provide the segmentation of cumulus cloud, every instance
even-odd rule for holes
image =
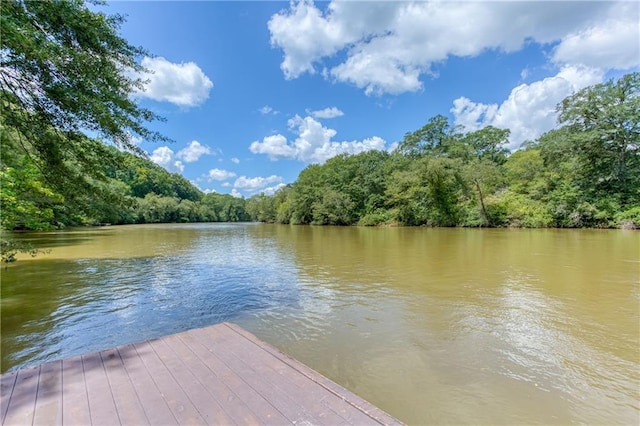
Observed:
[[[312,111],[308,113],[313,117],[320,119],[328,119],[342,116],[345,114],[341,110],[336,107],[328,107],[321,110]]]
[[[309,163],[323,163],[329,158],[343,153],[354,154],[371,150],[384,150],[386,142],[381,138],[376,136],[359,141],[332,141],[333,137],[337,134],[336,130],[325,127],[311,116],[301,117],[297,115],[288,121],[289,129],[298,136],[294,141],[288,141],[286,137],[280,134],[264,137],[262,141],[254,141],[250,146],[250,152],[268,155],[270,159],[274,160],[282,158],[295,159]]]
[[[164,101],[185,107],[198,106],[208,99],[213,83],[204,73],[195,62],[173,63],[162,57],[144,57],[141,63],[146,68],[152,72],[141,76],[141,78],[149,80],[142,91],[137,92],[137,96],[152,99],[160,102]]]
[[[219,181],[223,181],[229,179],[233,177],[236,177],[236,173],[221,169],[215,168],[208,171],[207,177],[209,181],[213,181],[214,180]]]
[[[267,154],[271,159],[286,158],[296,158],[297,154],[296,147],[289,145],[286,137],[280,134],[272,135],[263,138],[262,142],[254,141],[249,148],[252,153],[259,154]]]
[[[249,196],[260,193],[264,193],[267,195],[272,195],[279,189],[285,185],[281,176],[272,175],[267,177],[253,177],[241,176],[237,178],[233,185],[233,188],[231,194],[237,197],[244,196]]]
[[[154,150],[150,156],[150,160],[155,163],[163,167],[170,172],[184,172],[184,167],[182,161],[176,160],[175,155],[173,150],[166,146],[162,146]]]
[[[521,84],[513,89],[507,99],[500,104],[486,104],[474,102],[465,97],[461,97],[455,100],[450,111],[454,117],[455,124],[463,126],[468,131],[473,131],[485,126],[490,125],[500,128],[507,128],[511,130],[510,149],[517,149],[523,141],[535,139],[543,133],[554,128],[557,124],[556,106],[562,99],[587,86],[601,82],[604,76],[603,72],[598,69],[584,67],[566,66],[557,75],[529,84]]]
[[[197,161],[202,155],[208,155],[212,154],[211,149],[207,146],[200,144],[198,141],[194,140],[186,147],[176,153],[176,157],[182,159],[186,162],[189,163]]]
[[[563,37],[553,54],[553,60],[559,63],[581,64],[586,66],[595,67],[614,68],[622,70],[640,66],[640,27],[638,23],[640,18],[640,6],[636,3],[617,3],[603,20],[592,25],[571,33]]]
[[[244,176],[238,177],[234,183],[234,188],[239,190],[243,190],[254,191],[262,189],[273,183],[279,183],[283,181],[282,176],[272,175],[267,177],[255,177],[251,178]]]
[[[268,105],[266,105],[264,106],[258,110],[261,114],[266,115],[273,114],[271,115],[276,115],[280,112],[276,110],[275,110],[270,106]]]
[[[286,186],[286,184],[282,183],[277,184],[277,185],[269,187],[266,188],[259,192],[265,193],[263,194],[267,195],[274,195],[277,191]]]
[[[600,69],[625,68],[638,62],[638,4],[606,2],[545,2],[542,8],[538,2],[331,2],[322,9],[309,0],[290,3],[289,8],[273,15],[268,24],[272,45],[283,52],[282,71],[287,79],[323,70],[323,75],[341,82],[348,82],[362,88],[369,95],[388,93],[395,94],[422,89],[421,77],[431,73],[431,66],[452,56],[473,57],[491,49],[508,53],[518,51],[528,43],[559,44],[552,57],[559,65],[584,65]]]
[[[211,149],[207,146],[201,144],[197,141],[194,140],[186,147],[180,150],[176,153],[166,145],[155,149],[150,156],[150,160],[171,172],[184,172],[184,163],[191,163],[197,161],[203,155],[212,153]]]
[[[290,3],[290,9],[273,15],[268,22],[268,27],[271,34],[271,46],[283,48],[285,54],[281,67],[286,79],[296,78],[304,72],[316,73],[313,63],[323,57],[332,55],[346,44],[357,39],[357,34],[353,34],[340,20],[334,20],[330,14],[325,17],[321,11],[309,0]],[[327,8],[334,9],[336,5],[332,2]]]
[[[238,158],[234,157],[232,159],[231,157],[231,162],[233,162],[235,164],[239,164],[240,162],[240,160]]]

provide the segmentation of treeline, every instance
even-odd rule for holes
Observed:
[[[2,156],[0,160],[0,199],[2,210],[0,222],[4,230],[47,230],[76,225],[187,222],[247,221],[252,219],[245,210],[245,200],[226,194],[204,194],[181,175],[169,172],[146,159],[87,138],[83,141],[86,152],[99,153],[91,159],[91,176],[83,175],[80,164],[67,160],[66,180],[59,176],[56,181],[65,180],[64,184],[52,185],[46,174],[21,148],[19,138],[13,137],[11,132],[2,128]]]
[[[247,200],[247,211],[256,219],[265,222],[326,225],[373,225],[390,224],[439,226],[494,227],[640,227],[640,73],[633,73],[614,81],[589,87],[565,99],[558,107],[560,127],[541,136],[538,140],[529,142],[512,154],[507,149],[510,131],[489,126],[467,134],[452,126],[446,117],[436,115],[421,129],[405,135],[397,150],[392,153],[375,151],[334,157],[322,165],[311,165],[301,172],[296,182],[282,189],[273,196],[258,195]]]

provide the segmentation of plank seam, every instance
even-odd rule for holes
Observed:
[[[92,418],[91,411],[91,406],[90,402],[88,389],[87,382],[85,367],[84,356],[80,356],[80,360],[82,368],[82,375],[84,386],[85,395],[87,403],[89,418],[90,422]]]
[[[176,424],[180,424],[180,422],[176,416],[171,406],[166,399],[164,394],[161,390],[153,375],[149,370],[145,361],[138,351],[136,344],[130,344],[135,351],[137,355],[148,374],[151,380],[154,384],[159,394],[162,398],[174,419]],[[149,340],[144,343],[149,343]]]
[[[270,385],[272,389],[276,390],[281,394],[281,398],[288,401],[293,405],[297,406],[307,416],[311,418],[315,422],[319,424],[324,424],[321,418],[307,410],[307,407],[292,396],[288,390],[282,387],[281,383],[263,377],[265,384]],[[230,351],[235,357],[237,361],[253,372],[256,375],[262,377],[262,374],[246,361],[237,356],[234,351]],[[245,338],[244,340],[248,341],[252,347],[262,348],[254,342]],[[340,414],[335,412],[335,410],[330,410],[335,414],[346,422],[349,420],[343,418]],[[289,418],[292,423],[295,423],[298,419],[291,419],[289,415],[284,417]],[[202,329],[205,333],[209,333],[208,328]],[[254,388],[258,393],[262,394],[263,393]],[[235,371],[230,365],[229,368]],[[250,387],[251,385],[247,382]]]
[[[60,360],[60,381],[61,385],[60,394],[60,421],[62,425],[64,421],[64,394],[65,396],[64,388],[65,390],[64,383],[64,360]]]
[[[324,384],[311,375],[307,374],[305,371],[301,371],[296,364],[291,362],[291,357],[279,350],[258,339],[259,344],[256,344],[259,348],[271,356],[283,362],[296,371],[303,375],[331,393],[343,400],[350,405],[366,415],[376,422],[382,425],[386,425],[387,424],[370,413],[370,412],[348,398],[344,395],[337,392]],[[226,322],[222,324],[235,333],[241,336],[246,340],[255,344],[256,342],[253,341],[247,336],[235,329],[233,325]],[[271,351],[275,351],[283,356],[281,358],[277,356]],[[263,345],[268,345],[267,348]]]
[[[175,424],[179,424],[179,422],[165,398],[154,378],[148,369],[144,361],[138,352],[134,344],[128,345],[134,350],[137,357],[140,363],[146,372],[149,378],[155,387],[157,393],[161,398],[175,422]],[[127,373],[129,377],[133,388],[139,398],[138,390],[132,379],[128,368],[120,351],[121,347],[115,349],[117,349],[120,356],[123,361],[123,364]],[[148,418],[147,411],[148,407],[145,406],[140,399],[139,399],[142,407],[146,417]]]
[[[198,415],[201,419],[206,420],[205,415],[200,411],[198,407],[191,398],[180,382],[175,376],[171,370],[167,366],[162,358],[151,343],[151,341],[146,342],[164,367],[165,369],[179,388],[181,389],[182,393],[194,408]]]
[[[36,387],[35,395],[33,404],[32,415],[31,424],[33,425],[35,418],[35,411],[37,406],[38,396],[40,385],[41,375],[42,365],[38,366],[38,379]]]
[[[147,424],[151,424],[144,406],[136,388],[133,383],[132,379],[126,367],[125,362],[120,352],[119,347],[116,347],[115,350],[122,365],[123,369],[136,397],[138,403],[141,408],[147,422]]]
[[[284,418],[289,420],[292,424],[294,421],[271,402],[269,398],[265,397],[262,392],[261,392],[253,386],[241,375],[237,374],[236,370],[229,365],[225,360],[221,358],[206,345],[201,342],[197,337],[198,336],[193,336],[196,342],[200,345],[206,350],[213,356],[230,371],[236,375],[244,384],[254,392],[276,411]]]
[[[15,387],[17,380],[18,373],[16,372],[13,376],[13,381],[9,395],[9,397],[7,400],[7,406],[2,418],[2,423],[4,426],[6,418],[7,414],[9,411],[11,400],[12,400]]]
[[[106,370],[106,367],[103,356],[103,351],[98,352],[100,359],[100,363],[108,384],[110,394],[115,408],[116,414],[118,418],[119,424],[121,425],[123,424],[118,406],[115,396],[113,394],[113,390],[111,385],[111,381],[109,380],[109,376]]]
[[[206,393],[220,406],[222,410],[227,416],[230,419],[236,424],[234,418],[229,411],[225,409],[225,404],[216,397],[207,386],[206,383],[203,383],[199,376],[192,369],[189,364],[182,362],[185,368],[200,385],[204,388]],[[173,347],[167,341],[163,340],[164,344],[173,352],[178,360],[182,361],[179,354],[175,351]],[[205,363],[200,360],[200,358],[193,352],[191,348],[183,343],[183,344],[197,359],[201,361],[203,365],[210,371],[211,371]],[[233,393],[230,389],[228,390]]]
[[[205,412],[199,409],[203,406],[194,399],[192,401],[191,396],[199,397],[199,393],[194,390],[188,391],[183,385],[183,383],[187,384],[191,382],[198,385],[210,399],[218,405],[223,414],[232,421],[232,417],[224,408],[213,394],[209,390],[206,385],[202,383],[198,377],[181,358],[166,340],[166,338],[162,338],[155,341],[152,347],[168,370],[185,395],[196,409],[200,415],[202,419],[208,422],[209,415]],[[164,354],[167,358],[171,357],[175,363],[183,369],[183,374],[179,374],[167,365],[162,358],[160,354],[156,349],[169,352]]]

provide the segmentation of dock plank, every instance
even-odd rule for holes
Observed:
[[[12,394],[16,380],[17,372],[12,372],[0,376],[0,422],[4,425],[5,418]]]
[[[123,362],[125,369],[133,387],[135,390],[145,411],[149,423],[153,425],[175,425],[179,424],[173,413],[153,379],[133,345],[127,345],[116,348]]]
[[[38,391],[37,391],[34,417],[33,422],[34,425],[58,425],[62,424],[62,361],[55,361],[42,365],[39,377]]]
[[[150,424],[144,409],[141,404],[138,396],[124,367],[123,362],[117,349],[111,349],[100,353],[102,361],[113,397],[118,414],[121,423],[127,424],[146,425]]]
[[[36,398],[40,371],[40,367],[34,367],[18,371],[15,384],[5,418],[5,424],[10,425],[32,425],[33,421]]]
[[[238,355],[246,358],[247,348],[259,346],[263,352],[254,351],[250,353],[261,355],[260,364],[270,367],[272,372],[265,371],[265,374],[269,375],[276,381],[285,376],[297,387],[303,396],[304,403],[314,407],[313,401],[319,401],[321,412],[331,411],[342,417],[349,424],[360,424],[371,420],[370,416],[360,409],[353,410],[354,403],[361,402],[356,397],[350,398],[343,397],[350,393],[343,387],[340,392],[331,391],[329,394],[326,387],[301,372],[300,368],[305,366],[265,343],[261,341],[251,334],[232,324],[226,324],[228,332],[238,334],[244,338],[240,340],[234,339],[240,346]],[[389,422],[390,418],[380,419]],[[314,374],[321,377],[318,373]]]
[[[193,330],[205,344],[212,345],[212,342],[221,347],[225,347],[223,351],[218,351],[217,354],[223,361],[228,366],[237,374],[242,377],[245,382],[263,396],[279,411],[285,415],[291,423],[328,424],[320,418],[315,416],[310,412],[309,407],[306,407],[279,386],[260,373],[259,361],[254,364],[242,361],[233,350],[233,342],[229,339],[221,332],[221,328],[206,328],[206,329]],[[215,350],[215,346],[209,346],[210,349]]]
[[[207,424],[235,424],[220,405],[217,401],[191,372],[186,366],[181,358],[177,357],[164,339],[152,341],[150,344],[158,356],[163,362],[184,393],[197,409],[200,414]]]
[[[261,350],[249,350],[255,348],[255,344],[242,336],[239,340],[237,333],[226,327],[219,327],[214,330],[205,330],[210,332],[214,331],[220,333],[219,339],[225,346],[226,350],[251,367],[272,386],[278,388],[291,399],[298,400],[308,413],[323,424],[333,425],[361,423],[370,420],[359,412],[360,416],[352,419],[348,414],[348,404],[331,394],[327,394],[325,390],[315,383],[310,381],[293,369],[279,361],[270,354]]]
[[[189,331],[45,364],[41,366],[0,375],[1,420],[3,426],[26,424],[105,425],[205,424],[224,425],[298,424],[309,425],[359,425],[402,424],[391,416],[234,324],[224,323]]]
[[[231,418],[234,423],[246,425],[249,424],[254,425],[261,424],[261,422],[246,404],[222,381],[200,357],[176,335],[168,336],[165,341],[182,361],[189,370],[206,389],[211,396],[225,411]]]
[[[379,408],[334,382],[302,363],[296,360],[292,357],[280,351],[276,348],[257,338],[252,334],[233,323],[224,323],[225,326],[233,330],[264,350],[270,353],[279,360],[295,369],[309,379],[319,384],[328,391],[345,400],[356,409],[366,414],[381,424],[390,424],[401,425],[402,423]]]
[[[176,336],[192,349],[195,354],[214,371],[216,375],[229,389],[234,394],[258,417],[260,424],[287,424],[291,422],[269,402],[267,398],[263,397],[261,394],[251,387],[239,376],[232,370],[216,355],[214,350],[210,350],[198,337],[189,332]]]
[[[104,368],[101,357],[99,353],[93,353],[81,356],[83,367],[90,414],[92,424],[121,424],[116,406]]]
[[[62,360],[62,388],[63,416],[62,423],[69,425],[87,425],[91,423],[91,418],[85,380],[82,358],[80,356]]]
[[[167,367],[154,351],[151,345],[151,341],[140,343],[135,343],[134,346],[144,363],[157,387],[179,424],[206,424],[205,420],[200,414],[198,410],[176,382]]]

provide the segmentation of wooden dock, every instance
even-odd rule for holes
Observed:
[[[282,425],[286,424],[319,425],[359,425],[402,424],[396,419],[234,324],[224,323],[64,360],[4,374],[0,378],[1,391],[0,400],[2,424],[131,425],[209,424],[220,425],[247,424]]]

